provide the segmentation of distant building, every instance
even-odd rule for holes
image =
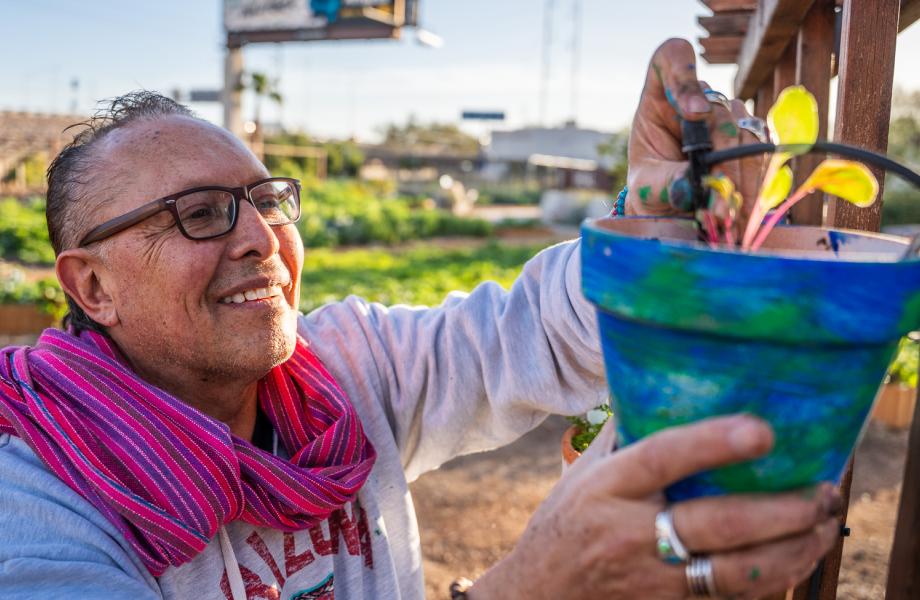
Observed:
[[[483,148],[483,163],[480,174],[484,179],[495,181],[513,179],[538,180],[542,187],[552,189],[589,189],[608,190],[611,185],[609,172],[617,160],[615,156],[600,153],[598,148],[610,144],[618,134],[579,128],[572,123],[568,123],[562,128],[531,127],[510,131],[493,131],[489,144]]]

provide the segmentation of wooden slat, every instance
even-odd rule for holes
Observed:
[[[920,401],[915,406],[902,485],[902,490],[895,530],[895,535],[890,558],[886,600],[906,600],[920,598]]]
[[[699,41],[705,52],[721,56],[730,54],[736,56],[742,44],[743,37],[739,35],[735,36],[724,36],[701,38]]]
[[[717,54],[706,52],[702,52],[701,55],[704,60],[711,64],[735,64],[737,56],[736,53]]]
[[[920,0],[902,0],[898,31],[900,32],[904,30],[919,19],[920,19]]]
[[[773,79],[772,78],[760,87],[754,97],[754,115],[762,119],[766,119],[768,111],[772,105],[774,100]]]
[[[701,0],[709,9],[715,13],[726,12],[731,12],[743,10],[753,11],[757,5],[757,0]]]
[[[738,58],[738,72],[735,79],[734,88],[735,96],[744,99],[752,98],[762,83],[772,72],[777,62],[791,40],[796,36],[802,21],[814,0],[762,0],[753,15]]]
[[[738,12],[736,13],[729,13],[719,14],[712,16],[700,16],[697,20],[699,24],[707,31],[710,36],[729,35],[734,35],[743,36],[747,32],[751,14],[750,12]]]
[[[832,55],[834,51],[835,11],[835,0],[816,0],[803,21],[797,40],[797,63],[796,82],[810,91],[816,98],[819,114],[819,139],[827,139]],[[796,204],[791,211],[793,223],[803,225],[822,225],[824,195],[819,193],[810,195]],[[796,188],[801,185],[823,157],[813,154],[797,157],[795,173]]]
[[[774,94],[777,95],[786,88],[796,84],[797,38],[793,38],[781,56],[774,70],[774,82],[773,84]]]
[[[900,0],[846,0],[843,10],[835,131],[835,140],[884,153],[887,149],[896,39],[900,9]],[[847,202],[831,198],[828,207],[828,219],[836,227],[874,231],[880,230],[881,199],[863,210]],[[880,197],[884,181],[884,172],[873,169],[880,182]]]
[[[825,557],[821,563],[820,574],[820,579],[818,583],[818,593],[815,600],[835,600],[837,596],[837,589],[840,569],[842,561],[843,546],[847,538],[841,535],[836,545]],[[845,525],[847,517],[853,476],[853,456],[850,461],[842,478],[839,489],[843,499],[840,520],[841,526]]]

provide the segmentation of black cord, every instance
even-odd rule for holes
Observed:
[[[883,155],[864,149],[848,145],[824,141],[818,141],[812,145],[807,153],[829,153],[852,158],[879,167],[896,174],[916,187],[920,189],[920,174],[905,166]],[[760,143],[733,147],[728,149],[709,152],[702,156],[702,163],[709,168],[720,163],[765,153],[800,149],[802,145],[777,145],[770,143]]]

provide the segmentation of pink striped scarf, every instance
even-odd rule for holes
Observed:
[[[267,374],[258,384],[258,401],[291,458],[280,459],[231,434],[227,426],[139,379],[129,368],[112,341],[97,333],[85,332],[78,336],[49,328],[34,347],[11,347],[0,351],[0,431],[21,437],[57,476],[101,512],[120,531],[154,576],[160,576],[167,567],[182,565],[202,551],[223,524],[239,519],[254,525],[290,531],[311,527],[354,498],[371,471],[376,455],[349,400],[319,360],[299,337],[293,357]]]

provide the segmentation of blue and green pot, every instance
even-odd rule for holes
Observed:
[[[860,232],[809,227],[776,227],[758,253],[744,253],[731,248],[714,249],[697,241],[694,222],[679,218],[623,217],[587,221],[582,228],[582,270],[584,294],[597,308],[607,378],[614,404],[620,446],[628,445],[658,430],[718,415],[752,412],[771,423],[776,437],[774,450],[762,459],[697,474],[670,487],[666,492],[670,500],[738,492],[778,491],[839,479],[864,425],[900,338],[920,325],[920,258],[902,259],[908,239]]]

